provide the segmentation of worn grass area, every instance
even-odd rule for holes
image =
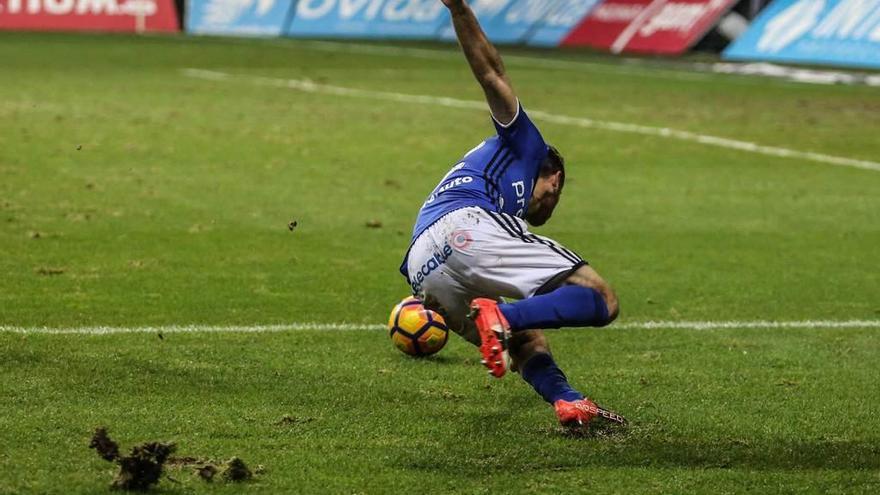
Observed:
[[[177,440],[177,455],[225,459],[236,455],[267,470],[245,486],[248,492],[360,492],[409,491],[485,493],[501,485],[525,493],[556,493],[569,489],[617,493],[722,492],[734,491],[875,493],[880,486],[880,457],[875,410],[878,344],[875,331],[708,331],[562,332],[553,341],[571,379],[600,400],[634,420],[628,431],[597,437],[568,437],[554,425],[551,411],[514,376],[492,383],[482,372],[470,347],[456,339],[437,359],[413,360],[395,352],[380,332],[306,332],[254,335],[78,336],[0,336],[0,352],[5,356],[3,401],[12,413],[1,417],[3,491],[95,492],[109,484],[113,469],[86,448],[93,425],[107,424],[117,441],[127,445],[146,440]],[[197,479],[191,469],[172,468],[169,473],[182,484],[160,483],[169,493],[225,490]],[[236,494],[242,487],[224,489]]]
[[[515,375],[493,383],[483,376],[473,349],[456,339],[436,359],[410,360],[395,351],[381,332],[305,331],[282,334],[194,334],[82,336],[0,334],[0,493],[94,493],[107,489],[113,468],[86,448],[94,426],[105,425],[123,446],[159,439],[178,442],[178,454],[221,460],[236,455],[267,470],[245,486],[207,485],[180,467],[159,485],[167,493],[451,491],[549,493],[791,492],[876,493],[880,487],[879,359],[877,330],[610,331],[566,330],[550,337],[558,359],[576,385],[633,420],[630,430],[615,435],[572,438],[555,429],[551,412]],[[481,97],[462,59],[337,52],[308,42],[1,34],[0,56],[0,325],[69,327],[86,325],[265,324],[299,321],[377,323],[408,289],[397,271],[418,205],[456,159],[492,131],[484,112],[310,94],[234,81],[206,81],[184,77],[180,69],[194,67],[250,76],[305,78],[334,85],[474,100]],[[719,320],[880,318],[880,273],[875,265],[880,236],[880,173],[670,141],[538,122],[546,138],[562,150],[569,162],[567,192],[552,224],[539,230],[580,252],[619,289],[625,319]],[[517,58],[507,64],[525,107],[569,115],[655,125],[855,158],[880,161],[880,93],[871,88],[810,86],[734,76],[717,76],[567,53],[578,65],[547,69]]]
[[[514,376],[489,382],[470,347],[456,339],[436,359],[412,360],[393,350],[381,332],[306,332],[252,335],[78,336],[1,336],[3,401],[10,412],[0,417],[3,478],[0,491],[90,493],[104,489],[115,470],[87,449],[92,427],[108,424],[115,439],[126,446],[148,440],[177,440],[179,456],[221,459],[238,456],[267,470],[245,486],[248,492],[364,492],[409,491],[485,493],[503,488],[525,493],[556,493],[569,489],[615,493],[726,492],[806,492],[875,493],[880,485],[880,453],[876,414],[878,363],[877,331],[566,331],[554,336],[557,356],[574,382],[634,421],[629,430],[609,436],[569,437],[555,426],[551,410]],[[172,468],[168,473],[182,484],[160,483],[168,493],[238,492],[243,488],[203,483],[190,469]]]

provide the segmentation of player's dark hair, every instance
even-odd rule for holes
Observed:
[[[539,175],[541,177],[546,177],[560,171],[560,189],[564,186],[565,178],[565,173],[564,166],[565,160],[556,148],[548,145],[548,154],[542,163],[540,168]]]

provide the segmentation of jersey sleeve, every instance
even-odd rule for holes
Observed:
[[[519,103],[517,113],[509,124],[503,125],[493,116],[493,120],[497,133],[507,146],[511,148],[517,156],[523,159],[530,159],[543,160],[547,153],[547,146],[542,136],[537,128],[530,119]]]

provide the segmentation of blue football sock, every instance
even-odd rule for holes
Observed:
[[[548,403],[553,404],[558,400],[575,401],[585,397],[570,386],[565,375],[556,364],[550,354],[540,353],[534,355],[521,367],[520,372],[523,379],[531,385]]]
[[[499,305],[500,310],[507,320],[513,331],[533,329],[557,328],[571,326],[601,326],[607,324],[609,316],[606,304],[600,293],[594,289],[575,285],[566,285],[547,294],[536,296],[512,303]]]

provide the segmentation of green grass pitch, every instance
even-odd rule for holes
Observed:
[[[0,333],[0,493],[105,493],[114,469],[87,448],[92,429],[103,424],[124,447],[150,440],[176,441],[179,455],[218,459],[237,456],[266,470],[245,485],[205,484],[186,469],[173,468],[159,486],[162,493],[878,493],[880,487],[880,340],[876,329],[743,329],[570,329],[551,334],[553,352],[575,386],[631,419],[632,426],[618,434],[574,437],[559,431],[551,411],[516,375],[492,382],[479,366],[476,351],[457,338],[432,359],[408,359],[378,330],[80,335]],[[260,325],[297,322],[377,324],[408,290],[397,270],[418,206],[455,159],[492,132],[486,112],[313,93],[254,84],[251,77],[292,78],[351,88],[478,100],[482,95],[453,47],[429,47],[449,55],[355,53],[312,42],[1,34],[0,56],[0,326],[68,328],[85,326]],[[665,139],[537,121],[546,138],[567,156],[569,182],[554,221],[540,230],[582,254],[616,287],[622,300],[621,324],[644,321],[873,320],[880,318],[880,173]],[[507,49],[509,72],[526,108],[578,117],[659,126],[875,162],[880,158],[880,92],[868,87],[803,85],[764,79],[696,73],[654,62],[637,64],[581,53],[552,54],[577,63],[553,68],[529,62],[547,53]],[[218,82],[185,76],[186,67],[243,76]]]

